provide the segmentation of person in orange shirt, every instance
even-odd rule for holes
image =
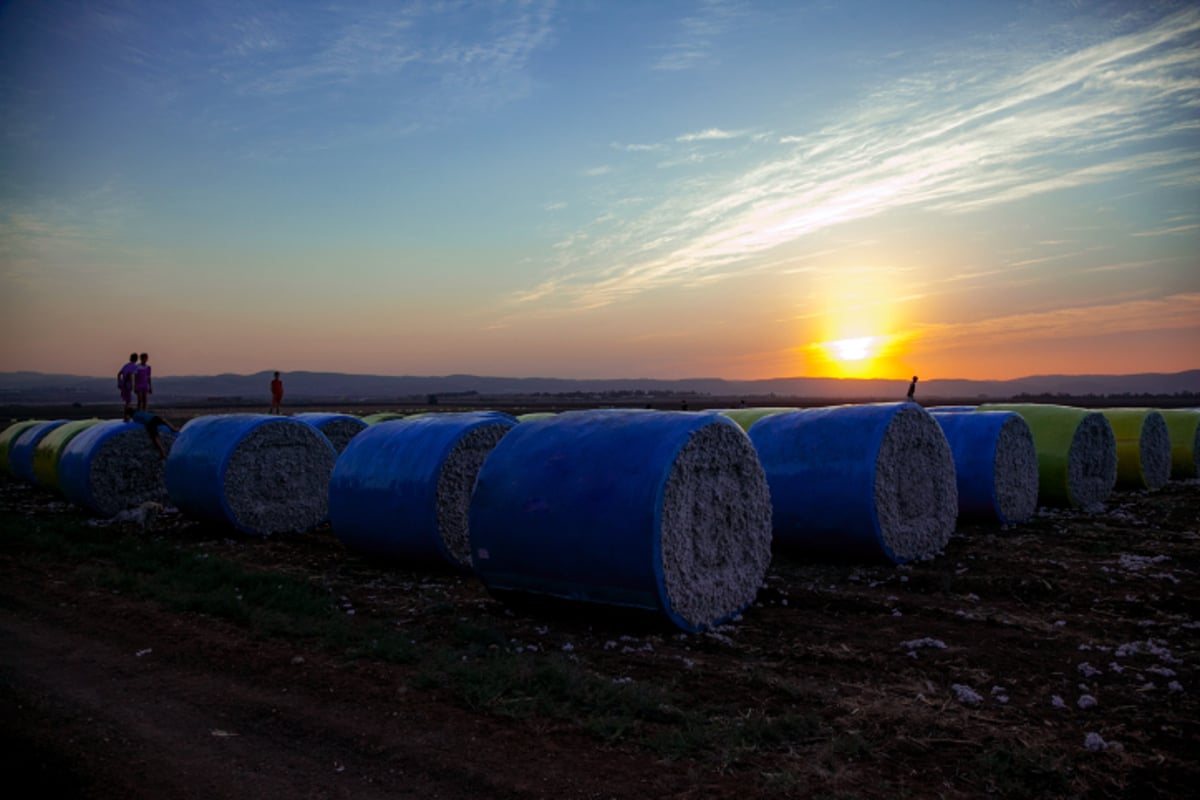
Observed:
[[[280,408],[283,395],[283,384],[280,377],[280,372],[276,371],[270,385],[272,401],[269,413],[274,414],[281,414]]]

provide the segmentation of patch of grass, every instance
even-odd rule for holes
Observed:
[[[1059,796],[1068,789],[1068,778],[1061,768],[1046,752],[1012,745],[1003,744],[988,748],[973,759],[971,765],[976,774],[974,778],[992,795],[1026,798]]]
[[[32,518],[14,514],[2,514],[0,520],[7,532],[0,545],[0,552],[12,553],[25,563],[67,562],[77,565],[79,579],[94,586],[157,602],[170,611],[203,614],[230,622],[264,636],[313,640],[320,646],[353,657],[374,657],[398,663],[410,663],[417,659],[417,647],[411,643],[412,633],[404,637],[381,623],[354,624],[343,617],[328,592],[300,578],[272,572],[251,570],[231,561],[188,550],[167,539],[139,537],[80,524],[78,518]]]

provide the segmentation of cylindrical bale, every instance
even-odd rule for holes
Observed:
[[[635,410],[575,411],[516,426],[492,452],[479,474],[471,504],[470,539],[473,567],[489,589],[641,609],[663,615],[683,630],[699,631],[731,618],[753,602],[770,562],[770,497],[765,476],[749,439],[731,420],[715,415]]]
[[[721,415],[729,418],[741,427],[744,431],[748,431],[751,426],[763,417],[797,410],[796,408],[782,407],[762,407],[758,408],[747,408],[729,409],[718,411]]]
[[[1022,417],[1012,412],[982,412],[968,413],[928,409],[941,427],[951,448],[955,468],[959,516],[992,518],[1006,524],[1021,522],[1030,518],[1036,510],[1038,490],[1038,461],[1031,430]]]
[[[1171,472],[1171,444],[1169,431],[1163,416],[1157,410],[1141,408],[1118,408],[1101,410],[1113,430],[1117,448],[1117,487],[1129,489],[1159,489],[1169,481]]]
[[[1167,425],[1171,444],[1172,478],[1180,480],[1200,478],[1200,410],[1192,409],[1168,409],[1160,411]]]
[[[336,452],[340,454],[354,437],[368,427],[368,423],[361,419],[351,415],[336,413],[313,412],[296,414],[291,418],[314,426],[329,439]]]
[[[10,458],[11,449],[16,440],[24,431],[46,420],[26,420],[14,423],[0,433],[0,471],[11,476],[16,476],[11,467]]]
[[[954,462],[947,439],[933,417],[915,403],[885,403],[806,409],[765,417],[751,427],[749,436],[759,454],[769,482],[773,506],[774,542],[782,548],[854,559],[884,559],[899,563],[933,556],[943,549],[954,530],[958,506]]]
[[[18,435],[12,444],[9,453],[9,462],[11,470],[14,476],[31,483],[35,480],[33,472],[33,457],[37,444],[48,434],[69,421],[59,420],[40,422],[27,428]]]
[[[99,423],[100,419],[86,419],[66,423],[52,430],[37,443],[33,455],[33,480],[38,486],[55,491],[59,491],[58,468],[60,458],[66,445],[78,435]]]
[[[471,492],[477,475],[489,453],[517,423],[514,417],[490,411],[430,415],[375,424],[355,438],[339,457],[332,474],[329,488],[330,520],[335,533],[348,548],[367,554],[399,559],[424,566],[470,570],[469,513]]]
[[[529,422],[554,416],[556,412],[529,412],[523,414],[517,415],[516,418],[519,423]]]
[[[60,490],[67,499],[99,516],[110,517],[148,501],[166,503],[169,499],[163,478],[163,460],[143,424],[111,420],[91,426],[70,440],[63,449],[58,465],[58,481]],[[171,431],[160,427],[159,437],[164,449],[170,452],[176,437]]]
[[[1039,504],[1045,506],[1075,507],[1087,509],[1099,506],[1108,498],[1116,481],[1117,461],[1116,441],[1111,426],[1103,414],[1073,407],[1044,404],[986,404],[979,407],[981,411],[1009,410],[1020,414],[1030,426],[1038,455],[1039,477]]]
[[[164,466],[164,478],[171,501],[187,516],[229,524],[243,532],[261,535],[309,530],[325,520],[328,506],[328,483],[337,455],[330,440],[310,425],[285,417],[249,414],[196,417],[185,425],[177,438]]]
[[[393,412],[379,412],[362,417],[362,419],[368,426],[382,422],[395,420],[404,418],[404,414]]]

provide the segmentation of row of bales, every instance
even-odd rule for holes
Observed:
[[[497,596],[537,595],[654,611],[684,630],[708,629],[737,615],[754,600],[775,550],[816,557],[903,562],[934,557],[945,547],[960,516],[1018,525],[1042,506],[1100,508],[1114,488],[1156,489],[1171,479],[1196,479],[1200,454],[1200,410],[1111,409],[1097,412],[1051,404],[924,408],[912,402],[801,409],[745,409],[705,412],[598,410],[514,417],[497,411],[365,418],[334,414],[204,416],[190,420],[177,434],[161,428],[162,458],[143,425],[112,420],[18,422],[0,434],[0,469],[51,491],[94,514],[108,517],[147,501],[170,502],[186,517],[227,525],[249,534],[306,531],[327,521],[347,549],[413,566],[473,573]]]

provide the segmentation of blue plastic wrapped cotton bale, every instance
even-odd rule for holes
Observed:
[[[1039,478],[1037,454],[1030,428],[1021,416],[1012,412],[986,411],[967,413],[929,409],[946,436],[954,459],[960,516],[994,519],[1006,524],[1022,522],[1030,518],[1036,510]]]
[[[169,499],[163,477],[164,461],[143,424],[111,420],[93,425],[72,438],[64,448],[57,467],[59,489],[68,500],[99,516],[110,517],[146,502],[166,503]],[[171,452],[176,435],[160,425],[158,435],[164,449]]]
[[[325,520],[328,506],[328,483],[337,455],[330,441],[312,426],[286,417],[245,414],[199,417],[187,422],[177,438],[165,464],[164,478],[171,501],[188,517],[228,524],[245,533],[261,535],[309,530]]]
[[[312,425],[328,438],[337,453],[343,452],[350,440],[368,427],[368,423],[359,417],[338,413],[312,412],[296,414],[290,418]]]
[[[772,498],[774,543],[781,548],[851,559],[884,559],[899,563],[933,556],[943,549],[954,529],[958,505],[953,458],[946,438],[932,417],[915,403],[893,403],[807,409],[764,417],[748,430],[766,472]]]
[[[470,498],[475,479],[487,456],[518,422],[509,415],[493,412],[470,412],[427,415],[373,424],[352,440],[338,459],[330,479],[329,514],[334,533],[348,548],[365,554],[398,559],[416,565],[470,570],[468,529]]]
[[[49,433],[68,422],[68,420],[61,419],[57,420],[40,422],[25,429],[14,440],[9,451],[9,468],[14,476],[30,483],[35,481],[33,469],[34,454],[37,446]]]
[[[516,426],[492,452],[479,475],[471,504],[470,541],[474,569],[489,589],[642,609],[662,614],[681,629],[695,631],[717,625],[742,611],[756,596],[770,562],[770,500],[766,479],[749,439],[733,421],[717,415],[634,410],[570,412]]]

